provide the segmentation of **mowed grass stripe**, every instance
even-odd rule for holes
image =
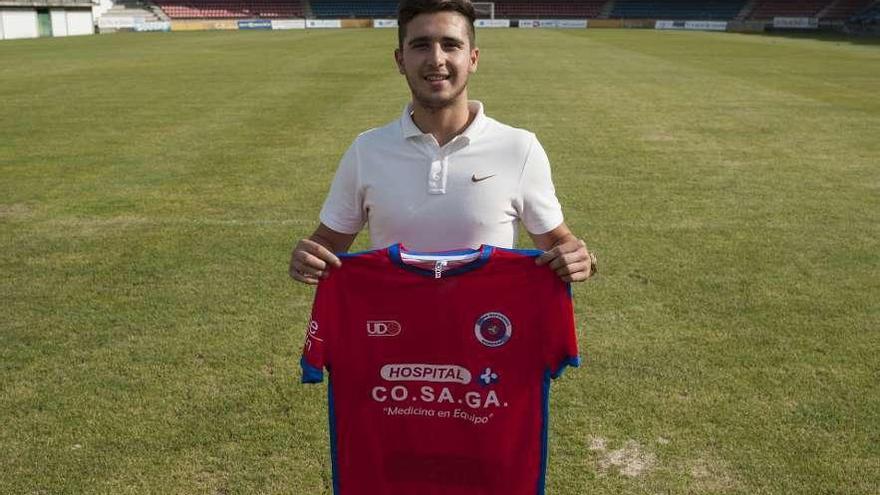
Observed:
[[[0,339],[4,373],[0,415],[9,420],[0,440],[7,452],[0,492],[95,493],[330,493],[324,391],[296,384],[295,364],[312,291],[289,283],[284,274],[290,242],[311,230],[337,160],[356,133],[397,117],[406,98],[405,85],[393,67],[394,31],[178,33],[6,42],[0,48],[0,78],[16,119],[0,119],[1,263],[5,274]],[[568,220],[602,255],[602,277],[575,290],[586,367],[569,373],[554,388],[548,493],[870,493],[878,483],[877,372],[878,219],[875,123],[880,113],[869,83],[877,77],[877,46],[816,40],[706,33],[658,33],[646,31],[492,31],[477,34],[484,58],[471,90],[493,117],[535,131],[550,154]]]

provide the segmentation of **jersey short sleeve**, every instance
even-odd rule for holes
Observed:
[[[543,356],[544,364],[551,378],[558,378],[567,366],[579,366],[579,358],[575,323],[573,313],[573,306],[570,294],[570,285],[562,282],[562,289],[566,294],[550,299],[550,306],[547,311],[547,326],[544,343]]]
[[[366,221],[366,217],[363,207],[363,196],[359,179],[359,166],[357,152],[357,141],[355,141],[344,154],[337,169],[328,195],[321,210],[319,217],[323,224],[335,231],[347,234],[354,234],[360,232]]]
[[[526,157],[520,185],[522,202],[520,214],[522,223],[531,234],[543,234],[559,226],[564,221],[561,206],[556,196],[552,180],[549,160],[545,151],[534,135],[532,135],[532,141]]]
[[[323,381],[323,369],[329,365],[331,348],[333,340],[334,327],[338,324],[338,313],[333,311],[332,304],[323,287],[319,287],[314,298],[311,317],[306,330],[305,341],[301,358],[302,378],[302,383],[318,383]],[[329,280],[324,280],[321,285],[326,285]]]

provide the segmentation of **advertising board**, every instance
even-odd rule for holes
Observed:
[[[196,20],[173,20],[171,23],[171,31],[191,31],[214,30],[238,30],[238,24],[236,21],[228,20],[204,21]]]
[[[719,21],[703,21],[657,20],[655,24],[654,28],[658,30],[691,30],[714,31],[726,31],[727,27],[727,22]]]
[[[398,23],[397,19],[373,19],[373,28],[398,28]]]
[[[341,28],[341,20],[337,19],[330,19],[326,20],[318,19],[307,19],[306,22],[306,27],[310,29],[324,29]]]
[[[268,30],[272,29],[272,24],[271,20],[265,19],[247,19],[245,20],[238,20],[238,29],[243,30]]]
[[[727,27],[727,22],[721,21],[685,21],[685,29],[688,30],[717,31],[726,31]]]
[[[589,27],[586,19],[543,19],[539,20],[531,19],[523,19],[525,20],[520,20],[518,26],[521,28],[552,28],[575,29],[581,29]]]
[[[774,17],[773,22],[773,28],[790,29],[818,29],[818,18],[798,17]]]
[[[164,21],[154,21],[152,22],[140,22],[135,24],[134,30],[138,32],[163,32],[171,30],[171,23]]]
[[[305,29],[306,24],[304,19],[293,19],[291,20],[272,20],[271,25],[273,30]]]
[[[478,28],[508,28],[512,25],[509,19],[477,19],[474,25]]]

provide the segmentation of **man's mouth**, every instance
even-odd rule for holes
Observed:
[[[425,75],[425,79],[430,82],[435,82],[442,81],[446,80],[450,78],[450,74],[430,74],[426,76]]]

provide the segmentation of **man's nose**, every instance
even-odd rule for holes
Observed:
[[[445,61],[445,54],[442,49],[442,47],[439,43],[432,45],[430,56],[430,61],[433,65],[438,66],[442,66]]]

